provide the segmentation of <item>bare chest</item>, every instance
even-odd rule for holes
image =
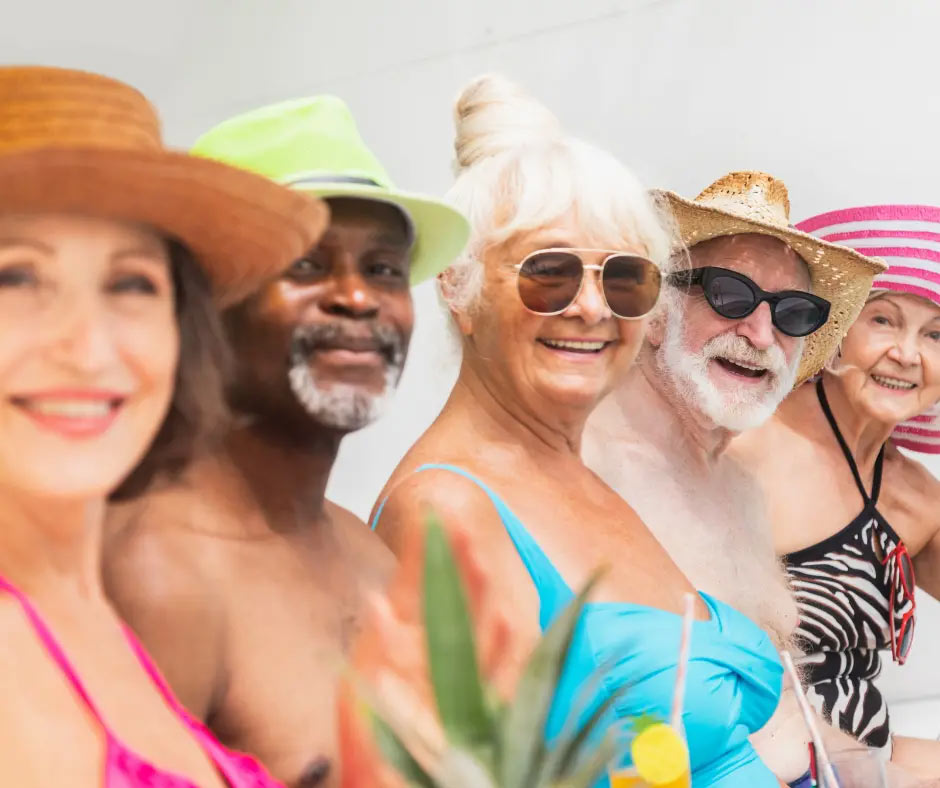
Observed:
[[[683,471],[682,463],[626,450],[618,463],[607,464],[605,480],[625,498],[695,587],[737,608],[770,633],[778,643],[784,643],[798,623],[797,610],[780,563],[774,552],[772,528],[764,503],[752,480],[732,466],[719,469],[707,477]]]
[[[221,787],[222,781],[208,757],[144,671],[121,630],[110,619],[76,618],[69,628],[56,627],[56,635],[69,663],[58,663],[27,623],[4,610],[0,620],[0,664],[5,665],[0,678],[0,691],[5,699],[0,719],[0,754],[0,785],[60,785],[64,781],[79,788],[100,788],[107,742],[118,743],[134,755],[161,770],[183,775],[200,785]],[[79,682],[93,706],[85,703],[79,695]],[[68,680],[67,668],[74,672],[74,684]],[[46,622],[55,628],[55,619]]]
[[[210,723],[228,745],[258,754],[276,777],[293,786],[332,786],[336,777],[334,719],[336,683],[349,649],[361,625],[366,590],[373,585],[345,556],[324,552],[310,554],[277,552],[254,557],[253,567],[239,574],[236,588],[227,601],[226,689]]]
[[[819,543],[843,530],[859,517],[866,508],[866,499],[855,481],[850,469],[841,456],[813,451],[797,458],[789,465],[768,474],[766,490],[769,514],[773,525],[776,549],[779,555],[786,555]],[[866,497],[872,491],[872,478],[862,479]],[[883,491],[879,499],[879,507],[883,504],[885,497]]]
[[[581,467],[565,480],[551,476],[541,488],[526,487],[524,495],[513,489],[513,508],[550,562],[570,588],[579,589],[598,568],[604,571],[594,597],[596,601],[629,602],[678,612],[682,610],[684,593],[693,590],[686,578],[627,502],[594,474]]]

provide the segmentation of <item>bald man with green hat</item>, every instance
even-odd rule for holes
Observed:
[[[324,499],[327,481],[343,436],[378,419],[395,391],[404,363],[413,325],[412,286],[437,275],[461,252],[470,230],[464,217],[440,201],[397,189],[360,136],[346,104],[330,95],[272,104],[225,121],[197,140],[193,153],[243,168],[324,199],[330,210],[330,223],[321,240],[287,271],[223,315],[236,364],[230,399],[235,418],[219,449],[142,499],[115,509],[104,555],[108,593],[143,641],[184,704],[228,746],[259,756],[274,776],[293,788],[338,785],[333,707],[338,673],[364,613],[368,593],[382,588],[393,563],[386,547],[356,516]]]

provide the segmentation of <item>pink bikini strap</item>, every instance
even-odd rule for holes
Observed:
[[[163,697],[170,708],[193,732],[203,747],[212,754],[219,754],[219,744],[208,728],[191,714],[177,698],[168,684],[130,627],[125,625],[124,630],[128,641],[138,660]]]
[[[60,645],[38,612],[29,600],[27,596],[0,575],[0,590],[5,590],[16,599],[27,616],[44,647],[63,672],[79,696],[94,716],[110,738],[111,734],[96,706],[93,702]]]

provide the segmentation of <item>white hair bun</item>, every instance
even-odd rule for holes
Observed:
[[[484,159],[521,147],[562,137],[563,131],[556,117],[540,103],[511,81],[499,75],[488,74],[475,78],[460,93],[455,104],[455,122],[456,128],[455,147],[457,170],[463,170]]]

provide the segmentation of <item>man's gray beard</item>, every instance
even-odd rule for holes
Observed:
[[[291,389],[300,403],[313,419],[325,426],[346,431],[356,431],[375,421],[385,413],[392,400],[402,372],[402,365],[389,362],[386,368],[384,389],[375,394],[364,391],[361,386],[344,383],[334,383],[327,386],[319,386],[305,359],[295,359],[288,374]]]
[[[663,370],[668,376],[680,397],[690,409],[700,412],[716,426],[738,433],[761,426],[769,419],[794,386],[803,348],[802,338],[792,361],[788,365],[782,350],[775,345],[764,351],[757,350],[746,339],[726,332],[709,340],[698,354],[685,349],[683,337],[684,314],[682,308],[675,307],[667,311],[664,340],[657,354]],[[708,364],[716,355],[766,367],[773,380],[771,388],[762,392],[751,392],[746,386],[726,392],[720,391],[709,378]]]
[[[399,331],[388,325],[372,325],[368,328],[376,347],[380,348],[386,359],[384,388],[378,393],[365,392],[362,386],[345,383],[322,384],[317,381],[309,363],[311,354],[317,347],[342,340],[347,330],[341,323],[328,324],[299,326],[295,329],[291,339],[289,385],[297,399],[311,417],[324,426],[346,431],[358,430],[378,419],[389,407],[403,370],[407,343]]]

